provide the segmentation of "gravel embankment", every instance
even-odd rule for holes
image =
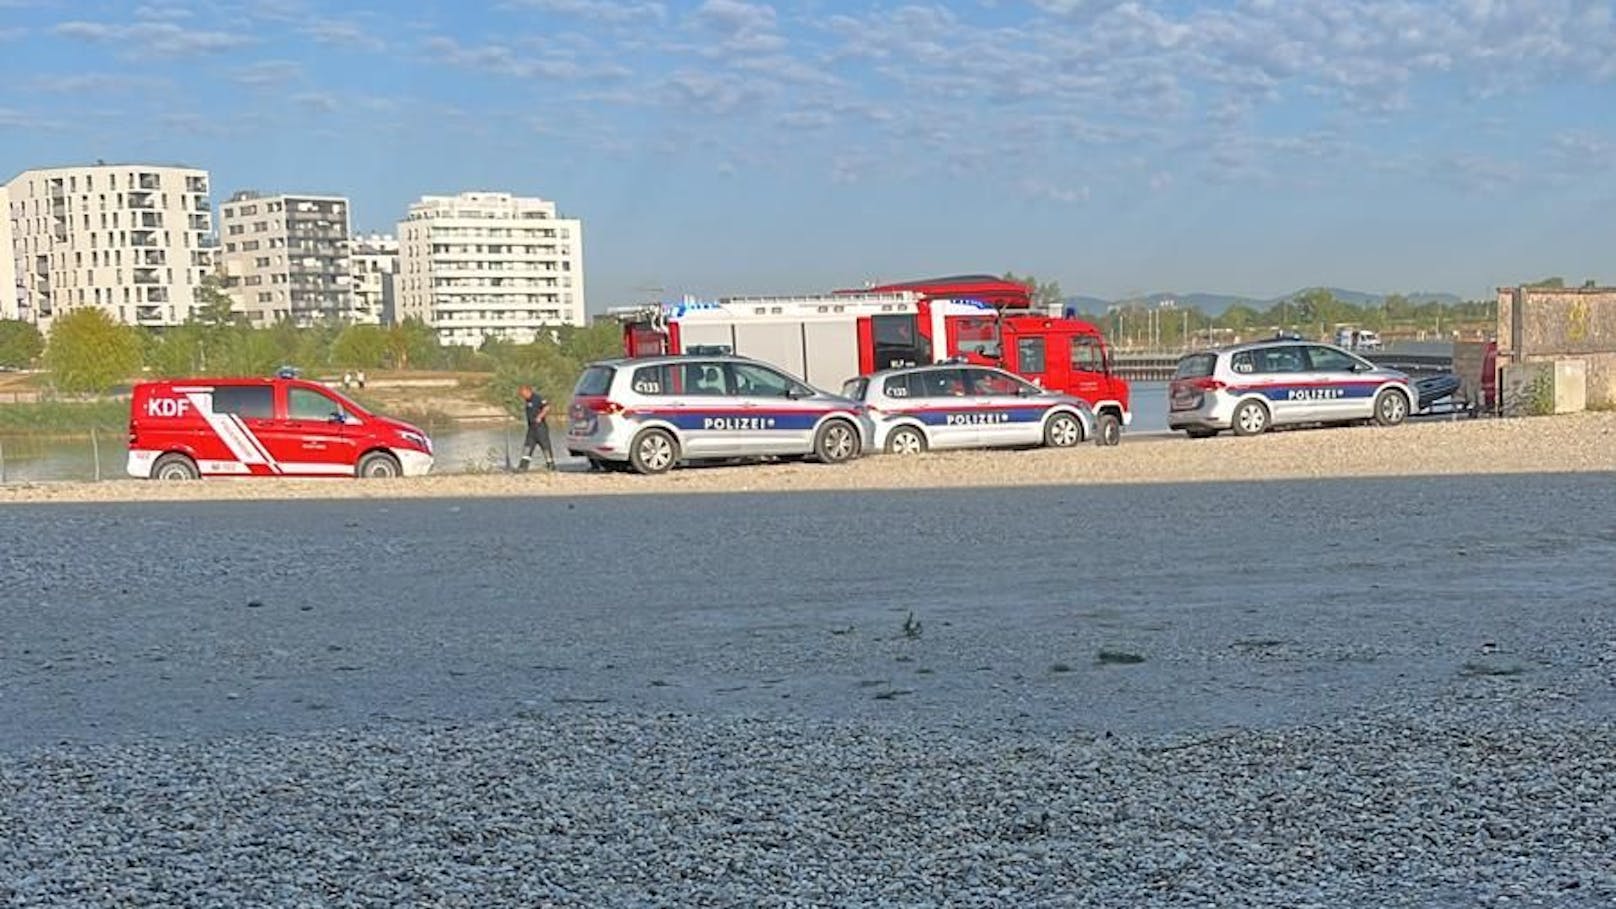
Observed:
[[[1314,727],[1172,739],[1080,734],[1053,738],[833,723],[584,715],[425,730],[400,726],[304,737],[89,749],[0,762],[0,900],[11,906],[111,905],[760,906],[1609,906],[1616,897],[1616,731],[1532,721],[1487,726],[1424,709]]]
[[[1364,427],[1287,431],[1247,440],[1226,436],[1194,442],[1178,436],[1134,438],[1110,450],[1087,445],[1075,450],[936,452],[913,460],[877,455],[835,468],[814,464],[773,464],[675,471],[660,477],[566,473],[439,475],[383,483],[340,480],[217,479],[195,484],[166,484],[121,480],[98,483],[26,484],[0,486],[0,503],[52,501],[189,501],[243,499],[444,497],[835,490],[1263,480],[1307,478],[1616,471],[1616,413],[1600,412],[1537,419],[1425,421],[1390,429]]]

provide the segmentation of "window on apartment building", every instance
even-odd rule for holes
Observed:
[[[241,245],[242,251],[257,251],[260,247],[260,242],[255,240],[248,241],[244,241]]]
[[[228,253],[233,253],[237,251],[237,244],[233,242],[227,242],[225,245],[225,251]]]
[[[227,231],[229,235],[239,235],[244,233],[244,226],[237,224],[233,224],[228,227]]]
[[[258,221],[253,223],[253,231],[256,233],[267,232],[269,228],[269,223],[266,221]]]
[[[255,266],[261,268],[270,266],[271,261],[269,257],[259,257],[255,259]]]

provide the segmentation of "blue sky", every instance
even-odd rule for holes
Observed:
[[[982,0],[954,3],[542,0],[398,2],[0,0],[0,171],[100,159],[177,161],[211,169],[216,203],[235,189],[344,193],[353,199],[355,228],[389,230],[416,196],[483,188],[543,196],[583,219],[591,310],[661,294],[808,291],[942,273],[1013,270],[1059,280],[1065,290],[1111,297],[1160,290],[1207,290],[1265,297],[1319,283],[1372,291],[1444,290],[1481,298],[1498,284],[1551,275],[1616,282],[1616,16],[1612,3],[1581,0],[1171,0]]]

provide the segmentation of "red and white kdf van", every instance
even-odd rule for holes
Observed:
[[[381,478],[426,475],[433,462],[431,441],[423,431],[409,424],[372,414],[342,395],[318,383],[298,379],[226,378],[169,380],[138,383],[133,389],[128,442],[128,473],[136,478],[193,479],[203,476],[352,476]]]

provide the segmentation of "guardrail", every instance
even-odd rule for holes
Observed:
[[[1115,375],[1130,381],[1158,382],[1171,380],[1181,355],[1177,353],[1142,352],[1114,352],[1112,356],[1112,370]]]

